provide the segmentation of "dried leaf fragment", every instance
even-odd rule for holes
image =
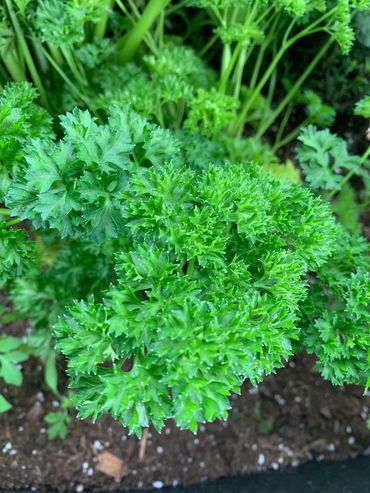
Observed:
[[[106,451],[98,455],[97,458],[98,462],[97,463],[96,469],[101,472],[107,475],[119,480],[128,475],[128,468],[124,461],[115,455],[110,452]]]

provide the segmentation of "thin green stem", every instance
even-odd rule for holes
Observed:
[[[283,138],[279,140],[277,140],[272,149],[274,153],[275,152],[292,141],[293,140],[298,136],[302,128],[304,128],[310,121],[309,117],[305,119],[305,120],[290,132]]]
[[[209,50],[219,38],[218,34],[214,34],[210,39],[199,52],[198,54],[201,59]]]
[[[146,34],[156,19],[170,2],[170,0],[150,0],[137,23],[129,33],[122,39],[118,42],[118,46],[122,45],[119,57],[121,61],[128,61],[132,59]]]
[[[22,69],[21,63],[18,61],[15,52],[9,52],[4,56],[3,55],[2,60],[5,67],[14,81],[19,82],[26,80],[26,76],[24,71]]]
[[[21,221],[22,223],[22,219],[18,218],[16,218],[11,220],[10,220],[6,222],[7,227],[8,226],[12,226],[20,223]]]
[[[82,89],[84,88],[88,85],[85,74],[82,73],[77,64],[71,52],[68,48],[61,48],[61,51],[72,73],[79,85],[81,90]]]
[[[348,172],[342,180],[340,184],[340,189],[342,189],[347,182],[356,174],[357,170],[350,170],[352,171]],[[370,144],[369,146],[362,156],[361,155],[360,165],[363,165],[366,161],[370,155]],[[327,200],[331,200],[337,192],[337,190],[332,190],[327,196]]]
[[[193,274],[195,265],[195,258],[192,258],[192,259],[188,261],[187,269],[186,273],[189,277],[190,276]]]
[[[266,132],[271,125],[286,107],[309,76],[322,58],[334,40],[330,38],[322,47],[319,51],[314,58],[306,68],[302,74],[292,87],[288,93],[284,98],[266,121],[260,128],[256,135],[259,139]]]
[[[283,135],[287,124],[291,115],[293,109],[293,105],[289,105],[286,111],[285,112],[281,122],[279,126],[275,141],[275,146],[279,143],[282,138]]]
[[[31,75],[33,81],[38,90],[40,95],[40,99],[43,105],[48,109],[50,109],[50,104],[49,106],[47,95],[35,65],[26,41],[19,23],[15,12],[14,12],[11,0],[5,0],[9,15],[15,31],[18,41],[21,50],[25,59],[26,63]]]
[[[108,20],[112,10],[112,0],[101,0],[102,4],[103,2],[104,13],[99,20],[99,22],[95,25],[94,32],[94,37],[97,38],[103,38],[105,34]]]
[[[292,21],[287,30],[280,48],[259,82],[254,90],[252,95],[249,97],[235,122],[234,131],[238,136],[241,136],[244,127],[244,123],[246,116],[261,92],[266,83],[276,68],[281,59],[285,54],[287,50],[299,40],[315,32],[323,31],[325,27],[317,28],[321,23],[333,14],[336,10],[336,7],[313,22],[311,24],[291,38],[288,37],[295,22]],[[314,63],[310,64],[311,71],[323,54],[320,49],[320,53],[314,58]],[[310,71],[306,69],[305,74],[309,75]],[[303,82],[299,85],[294,85],[298,89]],[[300,80],[305,80],[305,77],[301,77]],[[330,44],[334,41],[330,38]],[[266,128],[262,133],[263,134],[265,132]]]
[[[69,78],[62,69],[53,58],[47,51],[44,47],[43,51],[50,64],[52,65],[55,70],[71,89],[76,95],[79,98],[85,103],[88,108],[89,106],[89,100],[81,93],[79,89]]]

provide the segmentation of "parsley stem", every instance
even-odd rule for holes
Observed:
[[[192,259],[188,261],[188,264],[186,274],[190,276],[192,275],[194,270],[195,264],[195,258],[192,258]]]
[[[97,38],[103,38],[105,34],[107,24],[109,16],[111,12],[112,6],[112,0],[101,0],[101,2],[104,6],[104,13],[99,20],[95,26],[94,32],[94,36]]]
[[[40,99],[43,105],[50,111],[50,107],[45,89],[40,78],[33,60],[28,46],[19,23],[15,12],[14,12],[11,0],[5,0],[6,5],[9,13],[10,18],[14,28],[18,41],[20,47],[31,75],[33,81],[38,90],[40,95]]]
[[[2,58],[3,64],[4,62],[5,67],[11,76],[14,81],[19,82],[24,81],[26,78],[24,71],[23,69],[22,71],[21,65],[17,59],[16,54],[12,51],[8,50],[4,55]]]
[[[141,42],[153,23],[170,1],[171,0],[150,0],[137,23],[129,33],[124,38],[119,41],[118,45],[123,44],[119,57],[121,61],[128,61],[132,59],[141,43]]]
[[[297,34],[289,38],[290,33],[295,24],[295,19],[291,22],[287,29],[281,46],[268,68],[265,70],[264,74],[255,88],[252,94],[247,100],[235,123],[234,131],[239,138],[243,134],[244,122],[249,111],[260,94],[263,88],[275,70],[278,64],[288,49],[301,39],[314,33],[325,31],[325,25],[320,27],[320,24],[335,12],[336,7],[322,16]],[[290,101],[294,94],[301,86],[323,55],[333,41],[331,37],[307,68],[288,94],[273,113],[269,119],[258,132],[257,137],[261,137],[271,125],[275,119]]]
[[[353,169],[345,175],[343,179],[340,184],[340,188],[341,190],[344,186],[352,177],[358,171],[355,169]],[[364,164],[369,156],[370,156],[370,144],[367,149],[362,156],[360,162],[360,166]],[[339,190],[332,190],[327,196],[327,200],[331,200],[337,192]]]
[[[7,221],[6,225],[9,226],[15,225],[20,223],[21,221],[22,223],[22,219],[18,218],[14,218],[16,219],[13,219],[9,221]]]
[[[259,129],[256,135],[257,138],[261,138],[265,132],[269,129],[272,124],[290,102],[297,92],[301,87],[311,73],[322,58],[328,49],[334,41],[331,37],[322,47],[311,62],[306,68],[302,74],[284,98],[270,116]]]

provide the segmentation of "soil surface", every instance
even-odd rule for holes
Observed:
[[[255,389],[246,383],[240,396],[233,395],[229,421],[203,425],[197,435],[178,430],[173,422],[169,422],[161,434],[149,429],[144,459],[139,462],[140,442],[136,437],[129,437],[127,430],[108,416],[95,423],[74,420],[65,440],[48,441],[46,425],[42,417],[48,412],[58,410],[59,402],[44,384],[43,368],[36,359],[24,363],[24,385],[18,388],[2,386],[0,390],[14,406],[12,410],[0,416],[0,489],[56,489],[60,491],[108,491],[132,489],[161,488],[168,485],[187,485],[226,476],[251,473],[268,469],[277,470],[298,465],[311,460],[337,460],[370,453],[370,432],[367,425],[370,397],[362,397],[362,389],[354,386],[336,387],[325,381],[312,369],[313,359],[304,353],[290,360],[287,366],[268,378]],[[66,380],[61,368],[61,387]]]

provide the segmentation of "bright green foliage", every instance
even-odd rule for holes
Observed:
[[[67,437],[68,433],[68,425],[73,421],[67,410],[73,405],[70,397],[63,397],[61,403],[61,410],[56,412],[50,412],[44,416],[44,420],[48,425],[48,431],[47,429],[48,439],[53,440],[59,438],[63,440]]]
[[[26,232],[22,229],[15,229],[8,225],[6,221],[0,221],[0,287],[4,287],[8,282],[23,274],[26,269],[28,269],[33,253],[33,247],[31,242],[27,241],[28,240]]]
[[[331,126],[335,120],[336,114],[335,110],[331,106],[324,104],[320,96],[311,90],[306,90],[303,94],[301,98],[298,98],[299,101],[306,105],[306,112],[310,123],[314,125],[321,127]]]
[[[177,126],[177,119],[181,124],[181,116],[184,111],[184,107],[188,105],[196,95],[198,88],[207,89],[214,83],[215,75],[194,52],[191,48],[176,45],[172,43],[165,43],[157,55],[151,54],[143,57],[143,62],[141,66],[131,63],[120,65],[107,64],[94,73],[94,79],[97,86],[99,96],[94,98],[94,103],[99,107],[106,107],[114,103],[121,105],[131,104],[134,109],[144,116],[154,118],[164,126]],[[169,113],[172,118],[167,118]]]
[[[22,348],[22,340],[18,338],[9,336],[0,336],[0,376],[4,381],[7,384],[19,386],[22,384],[23,376],[20,368],[19,363],[23,362],[28,359],[28,355]],[[3,409],[5,412],[6,404],[3,400]]]
[[[328,209],[304,189],[276,182],[256,166],[231,165],[227,167],[212,166],[198,175],[191,170],[170,164],[133,170],[125,192],[127,207],[127,227],[133,240],[132,246],[116,255],[117,282],[107,291],[102,304],[90,299],[86,302],[76,302],[56,326],[57,345],[68,358],[72,387],[78,389],[76,401],[80,416],[96,418],[107,411],[137,434],[151,423],[159,430],[166,418],[173,417],[179,426],[195,431],[199,422],[226,417],[229,404],[227,397],[237,391],[245,377],[256,383],[280,366],[282,357],[287,358],[292,352],[292,344],[299,336],[297,321],[299,303],[306,295],[304,273],[325,262],[332,250],[336,229]],[[126,372],[121,365],[128,359],[133,360],[133,368]]]
[[[32,219],[34,226],[56,228],[60,233],[62,238],[67,236],[86,237],[100,241],[120,235],[124,227],[125,204],[121,197],[127,187],[127,176],[131,169],[139,165],[155,165],[165,160],[175,159],[180,151],[177,141],[168,132],[148,123],[128,108],[121,110],[117,108],[112,110],[111,115],[106,125],[98,125],[88,111],[75,110],[60,119],[66,136],[56,143],[50,140],[33,140],[26,150],[28,166],[26,173],[12,186],[7,198],[7,202],[14,212],[22,218]]]
[[[81,299],[92,293],[98,294],[108,286],[113,274],[113,244],[103,244],[99,246],[95,242],[83,241],[72,241],[59,245],[52,242],[50,246],[46,243],[55,240],[55,234],[50,237],[41,237],[37,242],[39,259],[34,268],[29,270],[24,276],[19,276],[14,282],[10,292],[11,298],[17,310],[25,316],[31,318],[33,325],[39,329],[48,329],[63,311],[65,306],[70,304],[76,298]],[[39,330],[32,336],[29,342],[35,349],[38,356],[46,360],[51,343],[50,332]],[[39,343],[44,339],[44,344]]]
[[[331,133],[328,129],[319,131],[313,125],[303,129],[298,139],[304,144],[297,149],[297,156],[300,162],[307,181],[308,181],[313,188],[324,190],[340,190],[343,178],[340,171],[359,173],[361,162],[359,157],[349,155],[346,142],[336,135]]]
[[[367,96],[362,99],[356,104],[355,109],[355,114],[366,118],[370,118],[370,96]]]
[[[238,101],[234,98],[221,94],[214,89],[207,91],[199,89],[197,96],[191,103],[188,117],[185,122],[185,128],[194,133],[198,133],[209,138],[215,137],[223,129],[235,118]]]
[[[354,40],[355,25],[365,47],[370,0],[215,0],[115,2],[95,0],[5,0],[0,13],[0,84],[6,86],[0,98],[0,201],[10,209],[0,209],[6,219],[0,226],[0,280],[14,304],[14,317],[28,318],[34,328],[27,336],[27,352],[45,362],[45,383],[60,398],[56,364],[59,349],[65,354],[79,416],[96,418],[108,412],[140,436],[143,427],[161,428],[168,417],[181,427],[195,431],[199,422],[227,417],[230,393],[239,391],[245,378],[256,384],[302,347],[317,356],[319,372],[337,385],[347,382],[370,386],[369,291],[368,243],[359,237],[359,216],[368,201],[370,178],[366,164],[370,149],[360,157],[349,155],[345,141],[327,131],[309,127],[301,133],[298,155],[304,177],[316,192],[326,193],[326,204],[301,184],[301,170],[291,160],[290,148],[286,148],[306,125],[331,126],[336,112],[329,105],[347,98],[338,88],[343,78],[327,84],[326,97],[303,87],[322,59],[337,61],[334,39],[347,54]],[[23,376],[18,366],[27,356],[20,339],[0,338],[0,374],[7,383],[19,385]],[[57,412],[46,415],[49,438],[65,438],[70,420],[68,398]],[[358,63],[361,82],[352,81],[358,99],[368,92],[366,57],[352,56],[335,70],[344,78],[349,72],[339,68]],[[28,83],[5,85],[9,78],[18,81],[32,79],[49,114],[34,104],[37,94]],[[368,118],[366,98],[356,106],[356,113]],[[357,194],[349,181],[354,174],[362,188]],[[12,405],[0,394],[0,413]],[[293,46],[303,57],[290,57]],[[335,225],[333,210],[343,226]]]
[[[3,90],[0,97],[0,199],[2,199],[10,184],[13,176],[24,169],[24,163],[22,145],[30,138],[37,136],[43,138],[53,135],[52,128],[51,119],[47,112],[40,107],[33,103],[38,95],[34,88],[28,83],[14,83],[6,86]]]
[[[48,437],[51,441],[57,438],[63,439],[67,438],[68,430],[67,426],[72,422],[72,418],[68,414],[64,412],[50,412],[45,416],[44,420],[49,426],[47,431]]]
[[[82,41],[85,35],[84,26],[89,21],[97,22],[104,11],[103,1],[95,0],[78,0],[74,1],[62,0],[38,0],[38,5],[35,15],[35,26],[40,35],[41,39],[59,48],[66,48]]]
[[[304,319],[302,335],[302,339],[309,352],[315,353],[318,358],[317,367],[322,375],[336,384],[347,383],[360,383],[365,385],[369,374],[368,354],[370,342],[369,324],[370,320],[370,263],[368,253],[368,243],[361,237],[352,237],[340,229],[337,251],[324,267],[319,268],[309,294],[303,306]]]

